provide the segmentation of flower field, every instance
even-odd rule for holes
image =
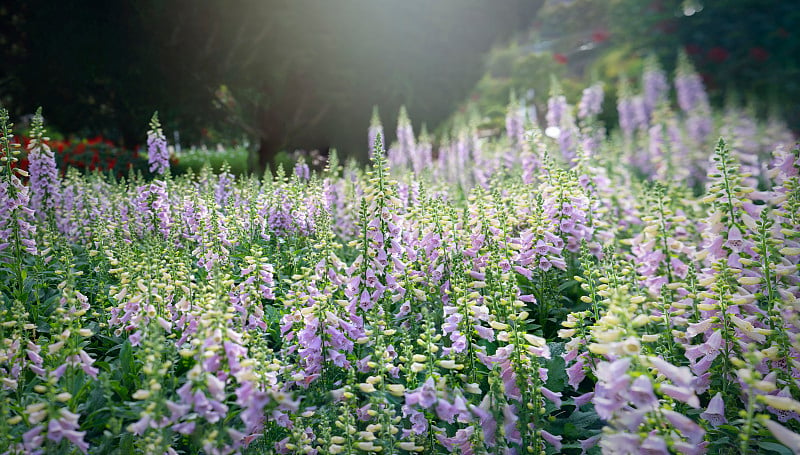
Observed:
[[[566,100],[555,83],[541,124],[515,99],[509,105],[505,132],[487,132],[466,121],[434,147],[428,135],[417,137],[403,114],[397,127],[398,144],[382,147],[383,128],[377,116],[368,130],[373,162],[366,168],[331,157],[325,169],[314,173],[301,160],[293,170],[259,178],[205,170],[172,176],[167,142],[155,116],[147,140],[152,179],[58,170],[39,115],[26,148],[17,146],[7,113],[2,112],[0,142],[0,453],[289,454],[535,454],[800,453],[800,152],[790,132],[777,120],[759,121],[744,107],[712,111],[698,75],[683,61],[672,83],[656,65],[649,65],[640,82],[619,87],[619,124],[609,131],[598,120],[605,93],[601,83],[588,87],[580,100]],[[25,158],[28,172],[12,165]]]

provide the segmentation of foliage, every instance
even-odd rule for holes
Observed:
[[[800,336],[798,264],[800,260],[800,149],[779,119],[761,122],[736,105],[714,112],[696,71],[682,58],[675,81],[677,105],[670,101],[668,80],[656,65],[647,66],[641,93],[622,83],[616,97],[621,125],[611,130],[600,121],[605,87],[598,83],[586,88],[576,101],[553,79],[542,133],[516,99],[509,103],[504,130],[491,135],[466,122],[434,152],[427,133],[416,136],[404,110],[398,116],[398,143],[384,149],[377,112],[367,135],[374,138],[371,166],[341,165],[335,153],[320,172],[301,156],[289,174],[281,168],[261,179],[204,168],[178,175],[166,165],[148,180],[136,173],[122,179],[70,170],[59,176],[40,113],[32,123],[29,173],[14,166],[21,155],[5,110],[0,110],[0,374],[0,451],[12,453],[423,453],[432,454],[547,453],[789,453],[800,445]],[[150,141],[160,154],[166,144],[154,120]]]

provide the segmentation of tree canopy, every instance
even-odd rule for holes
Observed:
[[[237,1],[207,0],[92,2],[36,0],[6,7],[0,12],[4,60],[8,63],[0,87],[3,102],[21,115],[43,104],[49,123],[66,132],[98,131],[132,144],[142,141],[148,117],[157,109],[168,129],[180,129],[183,137],[199,139],[205,127],[243,129],[261,140],[265,160],[280,148],[313,148],[340,147],[345,155],[365,154],[364,133],[373,104],[379,105],[385,121],[392,122],[400,105],[405,104],[416,122],[433,124],[445,117],[472,87],[482,71],[482,54],[494,44],[527,25],[544,1],[514,0],[371,1],[367,0]]]

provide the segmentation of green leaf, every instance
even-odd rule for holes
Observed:
[[[567,379],[565,367],[565,361],[561,355],[564,351],[564,343],[560,342],[548,343],[551,353],[551,359],[547,361],[546,366],[548,370],[548,380],[546,383],[546,387],[555,392],[563,391],[566,387],[567,383]]]
[[[132,349],[131,343],[127,339],[122,345],[120,352],[120,368],[124,374],[133,372],[134,368]]]
[[[758,447],[765,450],[778,453],[780,454],[791,455],[793,454],[792,450],[787,447],[783,445],[771,442],[759,442]]]
[[[134,453],[133,439],[133,435],[130,433],[126,433],[121,436],[120,441],[120,453]]]
[[[119,381],[109,381],[109,386],[121,399],[121,401],[126,401],[130,399],[127,388],[121,385]]]

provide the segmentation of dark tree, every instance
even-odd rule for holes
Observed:
[[[92,2],[32,0],[0,9],[4,49],[0,57],[9,63],[0,79],[0,96],[18,113],[32,112],[37,105],[44,105],[51,124],[68,132],[102,132],[124,139],[127,144],[142,142],[148,117],[157,109],[168,129],[179,128],[183,137],[198,138],[202,127],[229,125],[258,138],[260,163],[265,166],[279,149],[339,147],[347,155],[362,156],[366,154],[365,133],[372,105],[379,105],[387,127],[393,124],[398,107],[405,103],[415,122],[435,126],[472,87],[482,71],[482,55],[493,45],[528,25],[544,0],[384,0],[300,0],[238,1],[204,0]]]

